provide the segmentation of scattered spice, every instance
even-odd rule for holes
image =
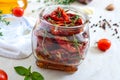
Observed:
[[[109,20],[109,22],[112,22],[112,20]]]
[[[96,30],[93,31],[96,32]]]
[[[112,25],[118,27],[120,26],[116,23],[115,23]]]
[[[116,35],[114,34],[113,32],[112,36]]]
[[[101,20],[102,16],[99,16],[99,18],[100,20],[96,23],[91,24],[90,28],[93,28],[93,31],[94,33],[97,32],[97,29],[94,28],[101,28],[101,29],[106,31],[106,33],[108,29],[111,30],[111,35],[115,37],[117,36],[117,39],[120,39],[119,32],[119,30],[120,22],[115,22],[115,24],[112,20],[102,19]]]
[[[32,13],[36,12],[34,11],[36,10],[32,10]]]
[[[98,25],[99,24],[94,25],[97,27]]]
[[[115,27],[114,32],[115,30],[115,34],[118,34],[118,31]]]
[[[111,24],[105,19],[104,20],[110,29],[111,28],[112,28]]]
[[[106,23],[104,21],[101,27],[102,29],[106,30]]]
[[[101,23],[101,21],[98,22]]]
[[[120,37],[120,36],[117,36],[118,40]]]
[[[102,16],[98,17],[101,18],[102,18]]]
[[[93,28],[93,26],[89,27],[92,28]]]

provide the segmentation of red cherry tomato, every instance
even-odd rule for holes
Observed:
[[[107,39],[100,39],[97,44],[98,48],[103,51],[105,51],[109,49],[111,45],[111,41]]]
[[[14,16],[19,17],[23,16],[24,12],[24,9],[20,7],[15,7],[12,11],[12,13]]]
[[[0,80],[8,80],[8,78],[7,74],[4,70],[0,69]]]

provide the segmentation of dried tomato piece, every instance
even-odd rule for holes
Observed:
[[[76,26],[83,24],[83,23],[82,19],[79,18],[75,23]]]
[[[73,18],[71,17],[75,16],[75,14],[69,13],[66,14],[70,17],[68,18]]]
[[[55,37],[56,40],[61,47],[68,51],[72,53],[77,52],[77,50],[73,44],[73,42],[68,40],[67,38],[63,37],[64,38],[59,37]]]
[[[59,21],[68,21],[69,19],[69,18],[64,10],[65,9],[63,9],[59,7],[51,13],[50,16],[51,19]]]
[[[54,26],[50,28],[50,32],[54,35],[65,36],[71,36],[75,34],[77,34],[83,31],[83,30],[82,26],[81,28],[72,28],[66,29],[62,28],[64,29],[60,28],[61,29],[57,28],[57,30]]]
[[[83,23],[82,20],[79,15],[73,14],[74,13],[69,13],[65,12],[65,10],[60,7],[59,7],[50,14],[44,16],[43,18],[49,22],[53,24],[55,24],[59,26],[59,27],[62,26],[63,26],[67,27],[65,26],[70,27],[72,26],[73,27],[74,26],[78,26],[82,24]],[[57,31],[57,34],[62,34],[60,33],[64,34],[63,33],[66,35],[74,35],[72,34],[77,33],[79,32],[74,32],[74,30],[73,30],[69,32],[68,30],[68,33],[64,30],[60,31]],[[56,29],[55,32],[53,33],[56,33]]]
[[[50,18],[55,21],[55,20],[58,21],[56,20],[60,21],[64,21],[64,18],[63,17],[59,17],[56,15],[50,15]]]

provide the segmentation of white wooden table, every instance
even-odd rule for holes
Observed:
[[[32,55],[28,58],[20,60],[8,59],[9,58],[0,57],[0,68],[6,71],[10,80],[23,80],[23,77],[18,75],[15,71],[14,68],[14,66],[22,66],[27,67],[32,66],[32,70],[34,71],[38,71],[39,72],[44,76],[45,80],[120,80],[120,50],[119,52],[120,46],[120,39],[117,39],[117,36],[111,36],[112,34],[112,30],[107,30],[105,31],[101,29],[97,28],[90,28],[91,43],[86,57],[82,64],[78,66],[78,71],[73,74],[68,74],[64,72],[52,70],[38,68],[35,63],[35,59],[33,55]],[[101,20],[105,18],[109,20],[112,20],[113,23],[118,23],[120,26],[120,5],[119,7],[120,0],[94,0],[88,5],[81,5],[78,3],[77,2],[72,4],[73,5],[77,5],[77,7],[82,7],[80,6],[87,7],[92,7],[94,8],[94,12],[91,19],[90,19],[92,23],[94,23],[98,22],[100,18],[98,17],[102,16]],[[101,38],[107,38],[111,40],[112,44],[111,48],[107,51],[106,52],[102,52],[95,48],[95,42]],[[32,10],[37,9],[38,6],[39,8],[40,3],[32,2],[33,3],[29,3],[27,10],[26,8],[25,16],[32,18],[35,21],[38,13],[36,12],[31,12]],[[105,7],[110,3],[114,3],[115,5],[115,10],[111,12],[105,10]],[[96,32],[93,31],[96,30]]]

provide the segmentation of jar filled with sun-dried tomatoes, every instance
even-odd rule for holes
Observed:
[[[45,8],[40,11],[39,17],[33,30],[32,39],[33,52],[37,60],[36,61],[37,66],[41,68],[44,68],[58,70],[69,72],[73,72],[77,71],[77,68],[79,64],[83,61],[87,52],[89,45],[89,31],[88,20],[88,16],[82,12],[82,11],[70,6],[55,5],[53,6],[49,6]]]

